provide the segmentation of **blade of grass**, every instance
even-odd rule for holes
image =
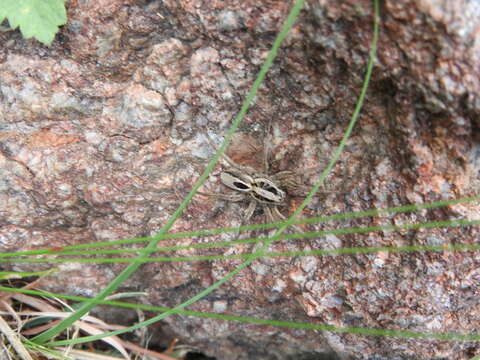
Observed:
[[[335,229],[312,232],[289,234],[281,234],[277,236],[272,236],[273,241],[302,239],[328,235],[328,234],[339,235],[358,233],[365,233],[381,231],[391,231],[449,227],[480,225],[480,220],[476,220],[456,219],[458,220],[437,221],[398,225],[388,225],[351,228]],[[242,239],[231,241],[172,246],[147,250],[148,249],[124,249],[85,251],[77,251],[65,252],[60,255],[89,255],[122,254],[144,252],[148,251],[149,253],[190,249],[197,248],[204,248],[227,247],[243,244],[258,243],[266,240],[263,236],[255,238]],[[4,262],[27,263],[75,263],[104,263],[127,262],[138,261],[134,258],[56,258],[52,259],[48,258],[35,258],[31,259],[27,258],[11,258],[7,259],[0,259],[0,263]],[[248,255],[234,255],[230,256],[216,255],[210,256],[174,257],[167,257],[147,258],[142,261],[147,262],[169,262],[209,260],[240,258],[246,257]],[[295,254],[298,255],[303,253],[301,252]],[[344,249],[334,250],[341,251]],[[270,256],[266,254],[262,256]]]
[[[300,11],[305,0],[297,0],[293,6],[280,32],[277,36],[271,49],[254,82],[251,89],[247,95],[238,114],[226,134],[224,142],[208,165],[187,196],[157,235],[147,246],[146,249],[154,249],[161,238],[159,236],[166,234],[170,229],[178,218],[183,212],[199,188],[204,183],[224,152],[235,132],[242,120],[257,92],[260,85],[263,81],[267,72],[271,66],[281,44],[292,26]],[[37,336],[31,340],[36,343],[42,344],[57,335],[71,325],[89,311],[97,304],[99,300],[104,298],[114,291],[127,279],[135,272],[142,263],[143,259],[149,255],[147,253],[143,253],[137,257],[138,261],[133,262],[126,268],[108,285],[94,298],[85,303],[72,315],[55,326]]]
[[[373,35],[365,79],[354,111],[352,117],[338,148],[327,167],[320,176],[319,180],[310,191],[306,198],[293,214],[276,232],[275,236],[281,234],[286,228],[292,224],[294,220],[311,200],[324,181],[338,159],[355,124],[363,104],[370,79],[376,55],[376,50],[379,26],[379,5],[378,0],[373,0],[374,6],[374,16]],[[259,257],[263,255],[264,251],[269,247],[273,240],[267,239],[261,247],[233,270],[218,281],[188,300],[165,312],[152,318],[125,329],[114,331],[108,334],[115,335],[134,330],[152,324],[173,314],[204,297],[219,287],[233,277]],[[290,26],[284,26],[281,31],[276,40],[280,38],[283,33],[284,37],[293,23],[303,4],[303,0],[297,0],[294,5],[287,19],[286,24],[290,24]],[[75,343],[91,341],[96,337],[87,336],[79,339],[74,339]],[[51,342],[47,345],[52,345],[55,343]],[[44,336],[41,340],[45,340]]]

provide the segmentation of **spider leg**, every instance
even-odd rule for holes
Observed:
[[[285,221],[288,219],[279,211],[278,207],[274,207],[270,208],[271,207],[265,207],[265,211],[267,215],[267,219],[269,216],[270,220],[268,221],[276,222],[281,221]],[[302,233],[304,232],[299,226],[295,225],[289,225],[298,233]]]
[[[266,131],[265,138],[263,142],[264,146],[263,147],[263,170],[265,174],[269,174],[270,167],[269,164],[270,154],[271,156],[272,145],[274,142],[274,134],[273,136],[274,131],[272,123],[272,118],[269,116],[267,116],[268,120],[268,122],[266,126]]]
[[[293,183],[294,182],[293,179],[295,177],[295,173],[292,171],[284,170],[286,171],[281,171],[274,174],[270,176],[272,180],[276,181],[279,183],[285,182],[289,183]]]
[[[290,171],[286,170],[288,171],[281,171],[269,177],[272,179],[272,180],[282,187],[286,188],[290,190],[296,190],[302,187],[295,178],[296,178],[296,176],[294,172]]]
[[[245,211],[244,216],[244,220],[247,221],[251,218],[256,208],[257,203],[255,200],[251,200],[246,210]]]
[[[248,174],[252,174],[257,172],[258,171],[253,168],[248,166],[243,166],[236,163],[224,152],[222,156],[229,166],[241,172],[245,172]],[[218,152],[218,148],[209,137],[210,136],[206,136],[207,141],[211,147],[213,147]]]
[[[237,170],[237,171],[244,172],[248,174],[253,174],[259,172],[252,167],[240,165],[234,162],[228,155],[224,154],[223,155],[223,156],[225,160],[228,164],[231,167]]]
[[[264,209],[263,209],[266,215],[267,221],[268,222],[276,222],[277,220],[275,219],[271,210],[270,207],[266,206],[264,206]]]
[[[269,163],[270,145],[271,143],[268,138],[264,145],[263,150],[263,170],[267,175],[269,172]]]

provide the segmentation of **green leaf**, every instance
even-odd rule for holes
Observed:
[[[15,29],[19,27],[23,37],[27,39],[34,37],[45,45],[51,45],[55,35],[58,31],[58,27],[65,24],[67,20],[66,11],[64,4],[65,0],[0,0],[0,23],[7,18],[11,28]]]

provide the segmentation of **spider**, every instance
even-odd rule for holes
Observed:
[[[199,194],[213,197],[233,202],[239,202],[245,200],[249,200],[249,204],[244,214],[243,218],[246,222],[251,218],[258,205],[261,205],[268,220],[272,222],[281,221],[285,221],[286,217],[279,211],[278,206],[285,205],[286,193],[281,188],[294,187],[293,176],[294,173],[290,171],[281,171],[272,175],[268,175],[268,147],[265,147],[263,157],[264,173],[248,166],[243,166],[236,163],[228,156],[224,153],[223,157],[229,166],[229,168],[221,172],[220,177],[222,183],[229,188],[236,191],[230,194],[212,193],[204,193],[198,192]],[[210,144],[215,148],[209,139]]]

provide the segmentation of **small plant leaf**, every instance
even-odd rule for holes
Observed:
[[[7,18],[10,26],[13,30],[19,27],[23,37],[27,39],[34,37],[43,44],[50,45],[53,40],[55,35],[58,31],[58,27],[65,24],[67,20],[66,11],[64,4],[66,0],[0,0],[0,23]]]

